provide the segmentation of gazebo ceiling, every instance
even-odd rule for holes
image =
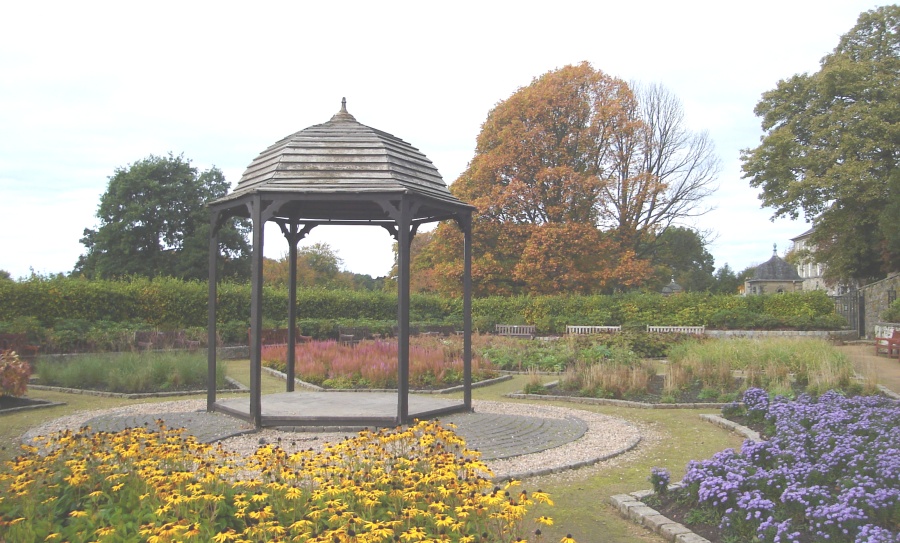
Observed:
[[[416,214],[416,219],[428,222],[452,217],[458,211],[470,208],[451,194],[432,162],[416,148],[395,136],[359,123],[346,109],[346,101],[342,100],[341,110],[325,123],[309,127],[284,138],[264,150],[249,164],[233,193],[215,201],[213,205],[226,207],[243,200],[250,195],[265,195],[281,201],[276,216],[322,221],[381,221],[389,219],[378,200],[413,195],[421,197],[423,202]]]

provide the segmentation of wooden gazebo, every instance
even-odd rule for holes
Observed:
[[[361,124],[347,110],[343,99],[341,109],[328,122],[303,129],[273,144],[252,161],[232,193],[211,203],[211,224],[209,270],[208,361],[209,381],[207,410],[225,412],[251,421],[256,427],[302,425],[391,425],[409,423],[410,245],[419,225],[451,219],[457,223],[464,236],[463,316],[464,334],[464,401],[457,407],[443,407],[429,416],[471,409],[471,221],[474,208],[454,197],[429,159],[422,152],[395,136]],[[375,226],[384,228],[398,241],[398,387],[396,416],[381,420],[364,413],[351,417],[266,416],[261,391],[261,348],[264,223],[277,223],[288,242],[290,267],[288,322],[288,346],[295,345],[297,244],[314,228],[323,225]],[[252,247],[250,351],[251,378],[249,414],[216,403],[215,378],[216,365],[217,263],[219,254],[218,229],[230,217],[248,217],[252,223]],[[294,348],[288,348],[287,392],[294,390]]]

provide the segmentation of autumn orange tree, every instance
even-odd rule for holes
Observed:
[[[646,87],[636,94],[630,85],[584,63],[548,72],[491,109],[476,142],[476,153],[465,172],[450,187],[455,196],[476,206],[473,229],[473,281],[476,295],[569,292],[592,293],[640,287],[653,276],[653,263],[647,248],[667,226],[696,212],[715,174],[715,160],[706,135],[694,135],[685,129],[679,103],[661,87]],[[454,226],[443,224],[413,259],[414,273],[428,276],[421,288],[449,293],[458,291],[462,269],[460,240]]]

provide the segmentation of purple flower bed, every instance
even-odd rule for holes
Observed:
[[[722,516],[720,526],[726,539],[750,541],[755,537],[764,542],[788,542],[831,541],[869,543],[900,542],[900,402],[877,396],[845,397],[830,391],[815,399],[804,394],[794,401],[779,397],[769,401],[763,390],[749,389],[745,396],[748,409],[765,412],[765,421],[775,428],[770,440],[760,442],[746,441],[739,453],[729,448],[704,461],[692,461],[683,480],[690,498],[696,507],[712,509]]]

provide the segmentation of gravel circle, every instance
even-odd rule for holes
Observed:
[[[580,419],[588,428],[580,438],[547,450],[508,458],[485,461],[497,480],[528,477],[553,473],[585,466],[608,460],[633,449],[641,442],[643,431],[633,424],[621,419],[588,411],[554,406],[476,400],[472,402],[476,413],[490,413],[516,415],[549,419]],[[21,441],[28,442],[38,435],[46,435],[67,429],[76,430],[97,416],[148,415],[167,413],[205,411],[206,400],[182,400],[169,402],[145,403],[103,410],[83,411],[59,418],[31,429],[22,436]],[[342,432],[303,433],[282,431],[275,429],[264,429],[220,441],[225,449],[241,455],[251,455],[261,444],[274,443],[289,452],[305,449],[321,450],[326,443],[338,442],[352,433]]]

